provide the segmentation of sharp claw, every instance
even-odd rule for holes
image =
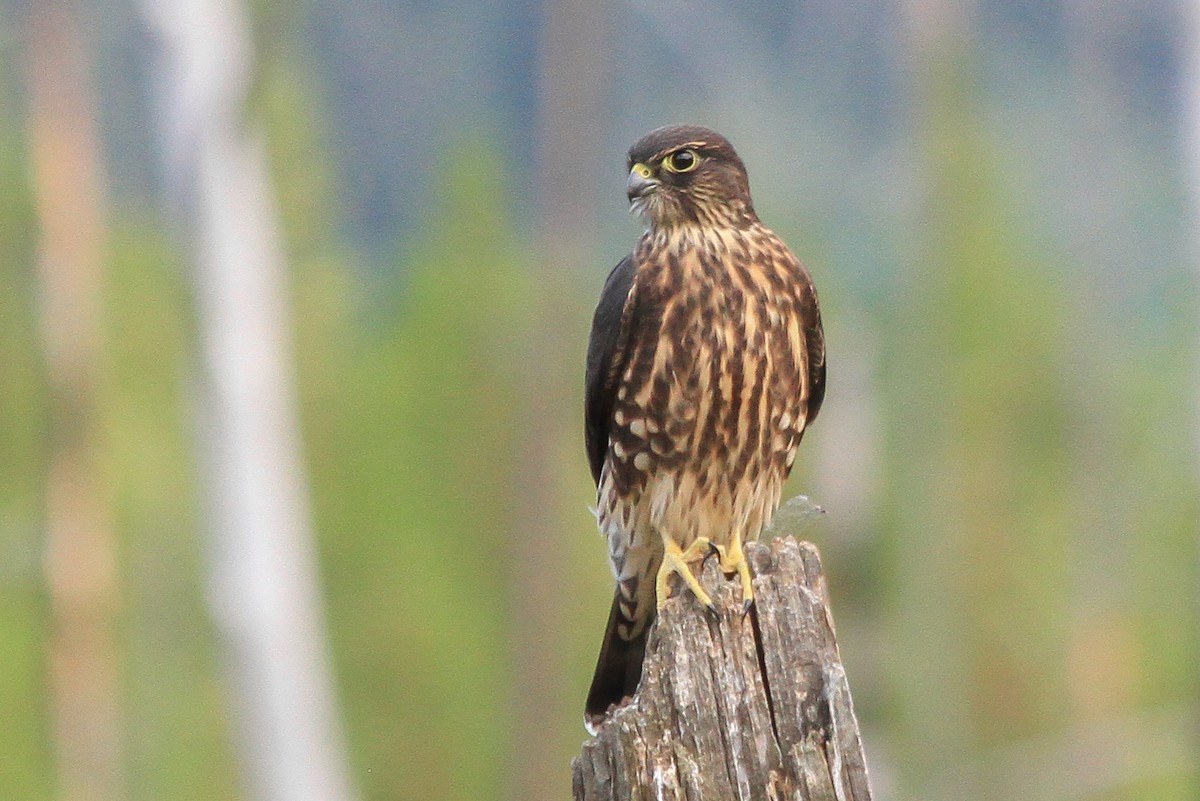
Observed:
[[[661,609],[670,592],[668,578],[671,573],[678,575],[706,609],[715,615],[719,615],[720,609],[700,584],[689,563],[693,564],[698,560],[702,564],[715,553],[719,556],[721,569],[726,573],[735,573],[740,575],[743,593],[742,617],[747,616],[754,605],[754,592],[750,568],[740,544],[740,539],[735,540],[730,546],[724,547],[705,538],[696,538],[685,551],[674,543],[666,540],[664,559],[659,571],[656,582],[657,605]]]
[[[709,608],[715,608],[712,599],[700,584],[688,562],[696,560],[696,555],[690,552],[698,545],[697,551],[705,547],[708,541],[698,541],[686,551],[681,550],[676,544],[671,542],[665,543],[664,558],[656,580],[656,590],[658,597],[658,608],[661,609],[669,592],[668,576],[672,573],[678,575],[701,604]]]

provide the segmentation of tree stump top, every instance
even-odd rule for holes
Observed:
[[[719,608],[716,614],[706,611],[687,590],[678,592],[665,604],[650,635],[641,685],[634,699],[614,713],[573,762],[575,801],[716,801],[778,799],[806,801],[871,801],[866,766],[847,681],[838,651],[820,559],[815,546],[789,538],[748,544],[746,550],[754,576],[755,608],[744,617],[739,582],[723,578],[713,559],[707,561],[699,578]]]

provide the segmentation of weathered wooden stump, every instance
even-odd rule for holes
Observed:
[[[739,582],[723,578],[711,559],[700,577],[719,608],[719,615],[706,611],[687,591],[679,592],[665,605],[649,640],[642,682],[634,701],[615,712],[597,736],[587,741],[573,764],[575,801],[679,800],[713,801],[794,799],[798,801],[869,801],[871,795],[858,727],[838,649],[818,552],[813,545],[788,538],[749,544],[746,550],[753,570],[756,605],[751,615],[743,617]]]

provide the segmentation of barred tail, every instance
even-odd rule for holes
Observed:
[[[589,731],[595,733],[605,718],[610,708],[633,696],[640,680],[647,636],[651,621],[647,621],[632,639],[624,639],[619,632],[619,627],[629,631],[636,628],[633,622],[626,619],[619,606],[620,592],[614,594],[614,598],[590,690],[586,701],[585,722]]]

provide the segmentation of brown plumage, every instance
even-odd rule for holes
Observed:
[[[753,596],[741,543],[758,535],[774,513],[804,430],[817,414],[824,394],[825,354],[817,297],[807,271],[785,245],[755,215],[744,164],[724,136],[697,126],[672,126],[652,131],[629,150],[627,196],[648,227],[633,251],[610,273],[597,308],[587,355],[585,441],[598,493],[597,516],[618,584],[585,712],[589,727],[599,725],[610,707],[634,693],[639,680],[647,630],[675,572],[703,603],[710,603],[689,568],[714,546],[720,550],[723,569],[740,575],[747,605]]]

